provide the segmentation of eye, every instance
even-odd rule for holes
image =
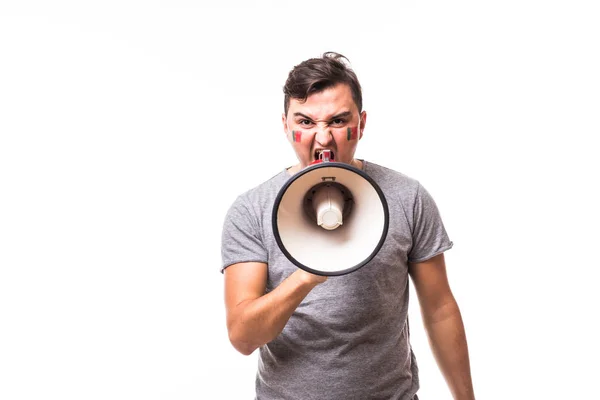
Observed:
[[[343,119],[338,118],[331,121],[331,125],[334,126],[340,126],[344,125],[346,121]]]
[[[304,126],[309,126],[313,124],[314,123],[310,120],[306,119],[301,119],[303,120],[298,121],[298,124]]]

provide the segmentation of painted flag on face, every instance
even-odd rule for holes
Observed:
[[[356,127],[352,128],[348,127],[347,130],[347,141],[359,139],[358,138],[358,128]]]
[[[292,131],[292,136],[293,142],[300,142],[301,140],[302,132],[300,131]]]

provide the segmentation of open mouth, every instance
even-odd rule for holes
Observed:
[[[317,160],[321,160],[322,158],[322,150],[316,150],[314,153],[314,159]],[[330,159],[332,162],[335,158],[335,154],[333,150],[330,150]]]

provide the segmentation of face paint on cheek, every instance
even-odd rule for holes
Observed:
[[[292,141],[295,142],[299,142],[301,141],[302,133],[301,131],[293,130],[292,133]]]
[[[353,140],[357,140],[358,138],[358,127],[354,127],[352,128],[348,127],[347,130],[347,139],[348,141]]]

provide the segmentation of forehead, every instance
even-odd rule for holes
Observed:
[[[358,109],[353,99],[350,87],[346,84],[338,84],[322,91],[309,95],[305,102],[292,98],[289,105],[288,114],[292,118],[296,111],[315,119],[325,119],[342,112],[349,111],[353,113],[358,113]]]

